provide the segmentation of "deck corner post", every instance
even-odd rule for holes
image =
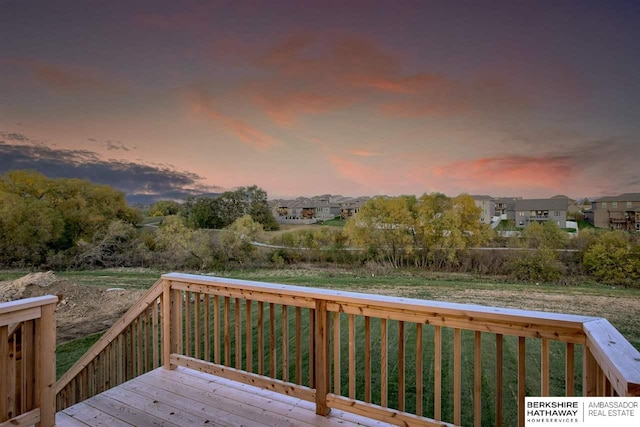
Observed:
[[[56,339],[56,322],[55,311],[57,303],[57,297],[56,302],[48,304],[42,306],[40,324],[40,350],[39,361],[40,381],[39,379],[40,424],[42,427],[55,426],[56,401],[56,394],[55,390],[56,378],[56,355],[55,351]]]
[[[170,361],[171,354],[174,347],[175,339],[175,326],[174,322],[175,310],[173,309],[174,301],[174,296],[171,290],[171,281],[165,280],[163,284],[162,305],[162,330],[163,334],[162,339],[162,355],[163,367],[166,369],[174,369],[177,365],[172,365]]]
[[[330,410],[327,404],[327,395],[329,391],[330,384],[330,363],[329,328],[329,314],[327,311],[327,304],[325,300],[316,300],[315,319],[315,347],[314,351],[315,355],[315,377],[316,399],[316,413],[325,416],[329,414]]]

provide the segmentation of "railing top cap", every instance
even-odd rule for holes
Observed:
[[[44,295],[46,296],[32,297],[8,302],[0,303],[0,314],[41,306],[58,302],[58,297],[53,295]]]
[[[473,317],[498,317],[535,323],[562,323],[570,327],[578,327],[584,323],[600,319],[595,317],[548,312],[535,311],[446,302],[352,292],[254,281],[199,275],[176,273],[169,273],[161,276],[165,280],[202,284],[231,285],[258,291],[272,292],[306,298],[323,299],[328,301],[360,303],[364,304],[381,303],[388,307],[406,309],[408,305],[413,309],[424,311],[435,311],[442,314],[461,315]]]

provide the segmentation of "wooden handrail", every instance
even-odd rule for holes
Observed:
[[[524,395],[550,395],[555,392],[571,396],[582,390],[583,395],[640,395],[640,354],[603,318],[420,300],[187,274],[166,273],[56,384],[59,409],[145,372],[150,368],[183,366],[294,396],[316,403],[316,412],[325,415],[333,408],[355,412],[386,422],[436,426],[469,423],[498,425],[524,422]],[[483,389],[489,381],[493,376],[495,410],[490,421],[483,412]],[[539,357],[539,384],[531,387],[531,357]],[[558,352],[564,355],[563,373],[558,373]],[[501,389],[517,380],[517,387],[507,394]],[[575,381],[582,369],[583,381]],[[582,352],[582,364],[575,359]],[[406,374],[418,370],[414,378]]]
[[[32,425],[38,423],[42,426],[53,426],[55,422],[55,338],[56,334],[55,309],[58,300],[56,296],[47,295],[39,297],[29,298],[0,304],[0,425]]]
[[[584,323],[584,328],[587,338],[586,345],[611,385],[620,396],[640,396],[640,354],[605,318]]]
[[[66,372],[58,379],[55,386],[56,394],[69,384],[70,381],[78,375],[80,371],[84,369],[98,356],[103,352],[108,345],[124,331],[124,329],[131,325],[131,322],[135,319],[161,295],[162,291],[162,279],[160,279],[142,296],[140,300],[129,309],[121,318],[117,320],[105,334],[101,336],[77,362]]]

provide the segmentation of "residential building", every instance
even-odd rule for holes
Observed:
[[[502,197],[493,199],[494,208],[494,216],[502,216],[507,214],[507,210],[511,207],[516,200],[522,200],[522,197]]]
[[[284,224],[311,224],[320,221],[324,221],[333,219],[339,216],[345,219],[356,213],[369,197],[352,198],[340,196],[323,195],[309,198],[300,197],[292,200],[273,200],[269,202],[274,216],[277,222]]]
[[[625,193],[617,196],[602,197],[592,203],[592,208],[586,217],[595,227],[614,229],[619,229],[629,231],[640,231],[640,193]]]
[[[548,199],[517,199],[512,201],[507,208],[507,219],[514,221],[517,228],[523,228],[534,222],[540,222],[553,221],[559,228],[566,228],[567,214],[569,199],[565,197],[559,197]]]
[[[491,224],[494,213],[494,208],[495,204],[492,197],[488,195],[472,195],[476,206],[481,210],[480,215],[480,222],[484,224]]]

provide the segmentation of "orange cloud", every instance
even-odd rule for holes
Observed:
[[[470,186],[477,187],[478,183],[489,184],[493,186],[512,187],[522,186],[555,188],[566,185],[567,180],[574,174],[573,162],[569,156],[540,157],[511,156],[513,157],[486,158],[457,162],[434,169],[434,175],[447,180],[451,179],[468,183]]]
[[[251,91],[254,101],[263,108],[265,113],[275,122],[284,127],[289,127],[296,119],[299,115],[324,113],[347,107],[357,102],[357,99],[351,98],[348,94],[338,95],[321,94],[311,90],[307,91],[300,91],[292,90],[282,87],[276,87],[270,88],[269,85],[254,85]]]
[[[398,59],[384,52],[372,43],[365,39],[342,34],[326,37],[319,37],[309,32],[298,32],[291,35],[272,47],[263,55],[253,61],[254,65],[263,72],[265,77],[244,84],[243,93],[251,97],[256,105],[260,106],[268,116],[281,126],[290,126],[299,116],[331,112],[346,108],[356,104],[363,104],[369,96],[375,93],[371,89],[376,83],[397,75],[400,70]],[[362,81],[373,82],[364,85]]]
[[[17,58],[7,59],[8,62],[21,66],[32,74],[37,80],[53,90],[64,92],[83,92],[90,91],[111,92],[120,92],[124,90],[126,86],[106,77],[96,70],[90,67],[85,66],[65,65],[56,65],[34,60]]]
[[[328,157],[331,164],[343,177],[347,178],[356,183],[369,186],[375,185],[376,177],[380,175],[376,173],[376,168],[353,161],[337,155],[332,154]]]
[[[268,135],[254,128],[242,121],[225,115],[216,109],[211,98],[201,93],[191,93],[185,96],[185,100],[190,110],[199,115],[203,115],[223,125],[241,141],[250,146],[260,149],[266,149],[280,144],[279,142]]]
[[[216,56],[253,65],[255,72],[230,91],[249,100],[279,126],[290,127],[303,117],[355,108],[373,110],[386,117],[439,117],[473,113],[510,112],[527,105],[527,101],[515,91],[507,80],[494,77],[469,80],[456,80],[442,74],[425,71],[409,74],[404,71],[401,55],[384,47],[365,37],[343,32],[329,32],[297,31],[258,53],[259,46],[240,40],[226,39],[216,42],[214,49]]]
[[[386,92],[405,94],[414,94],[427,89],[432,89],[446,87],[454,83],[438,74],[421,73],[411,76],[396,78],[388,78],[365,76],[359,76],[353,80],[353,84],[374,88]]]
[[[368,151],[369,150],[353,149],[348,151],[350,152],[349,153],[356,156],[365,157],[374,157],[381,156],[384,154],[383,153]]]

